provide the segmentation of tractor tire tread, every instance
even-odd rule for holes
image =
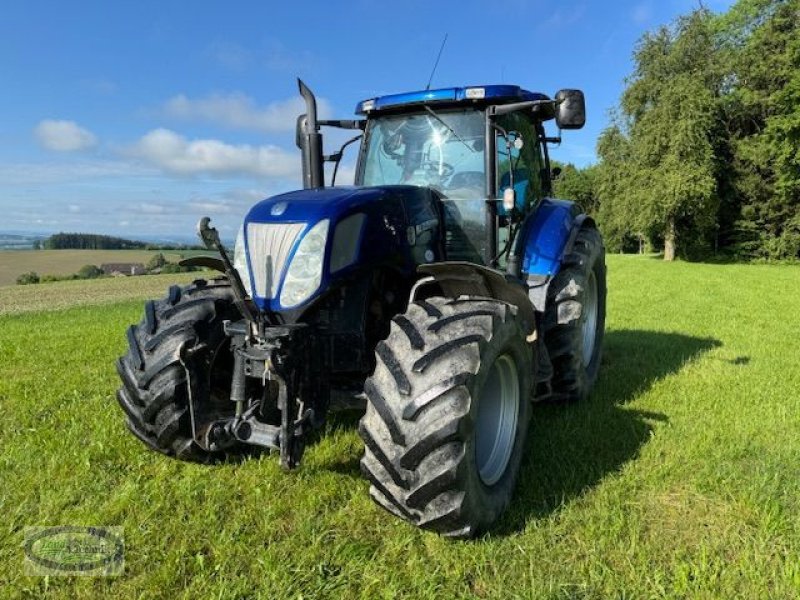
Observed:
[[[564,401],[576,401],[587,397],[597,378],[601,356],[605,320],[606,292],[606,271],[603,241],[599,231],[593,227],[587,226],[579,231],[573,246],[562,262],[562,267],[549,286],[545,313],[543,321],[543,337],[553,369],[549,387],[552,393],[547,400]],[[595,354],[588,367],[583,364],[583,334],[584,286],[591,270],[595,273],[598,289],[598,308],[597,333]]]
[[[464,491],[467,440],[474,428],[471,395],[486,347],[493,343],[493,338],[522,340],[528,360],[532,360],[516,308],[492,299],[464,297],[457,299],[435,297],[411,303],[405,313],[393,319],[388,337],[376,348],[377,364],[374,374],[366,382],[367,409],[359,424],[359,432],[365,444],[365,453],[361,463],[362,472],[370,484],[370,495],[377,504],[400,518],[443,535],[464,538],[488,527],[505,507],[477,513]]]
[[[164,300],[147,300],[142,321],[127,330],[128,350],[115,364],[122,383],[116,395],[118,403],[126,414],[126,425],[140,441],[158,452],[187,461],[204,463],[219,457],[202,449],[192,440],[185,369],[180,362],[180,348],[184,343],[205,340],[213,325],[225,317],[229,317],[233,306],[233,295],[229,284],[225,280],[210,282],[198,279],[187,287],[171,286]]]

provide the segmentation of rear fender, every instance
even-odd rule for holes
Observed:
[[[523,319],[527,334],[535,331],[535,311],[529,299],[527,287],[519,280],[505,273],[477,264],[462,262],[442,262],[438,263],[420,265],[417,271],[423,276],[412,289],[409,302],[428,296],[440,293],[447,297],[456,298],[463,295],[478,296],[495,299],[518,308]]]

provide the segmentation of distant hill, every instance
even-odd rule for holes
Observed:
[[[82,233],[64,233],[32,232],[9,230],[0,230],[0,250],[63,249],[133,249],[156,250],[206,250],[199,243],[198,237],[194,234],[157,235],[151,234],[137,234],[135,239],[123,238],[110,235]],[[223,238],[224,245],[229,248],[233,248],[234,242],[233,238],[227,239]],[[47,245],[55,237],[54,246]]]
[[[0,232],[0,250],[15,250],[30,249],[33,247],[47,236],[34,234],[24,234],[6,233]]]

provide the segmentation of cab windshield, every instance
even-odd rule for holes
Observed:
[[[473,109],[448,111],[434,111],[427,108],[417,113],[374,118],[369,121],[360,176],[361,184],[365,186],[395,185],[400,184],[430,187],[442,193],[447,231],[447,260],[462,260],[483,263],[486,241],[485,198],[486,194],[485,171],[485,128],[484,113]]]
[[[436,112],[430,110],[419,113],[384,117],[370,120],[363,169],[363,185],[368,186],[401,184],[433,187],[451,197],[465,195],[485,195],[484,165],[484,127],[483,114],[474,110]]]

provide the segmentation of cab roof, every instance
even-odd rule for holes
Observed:
[[[431,90],[423,90],[382,96],[364,100],[356,105],[356,114],[364,115],[387,110],[401,110],[405,107],[442,104],[459,105],[472,105],[501,104],[550,99],[544,94],[538,93],[525,90],[515,85],[479,85],[476,86],[443,88]]]

